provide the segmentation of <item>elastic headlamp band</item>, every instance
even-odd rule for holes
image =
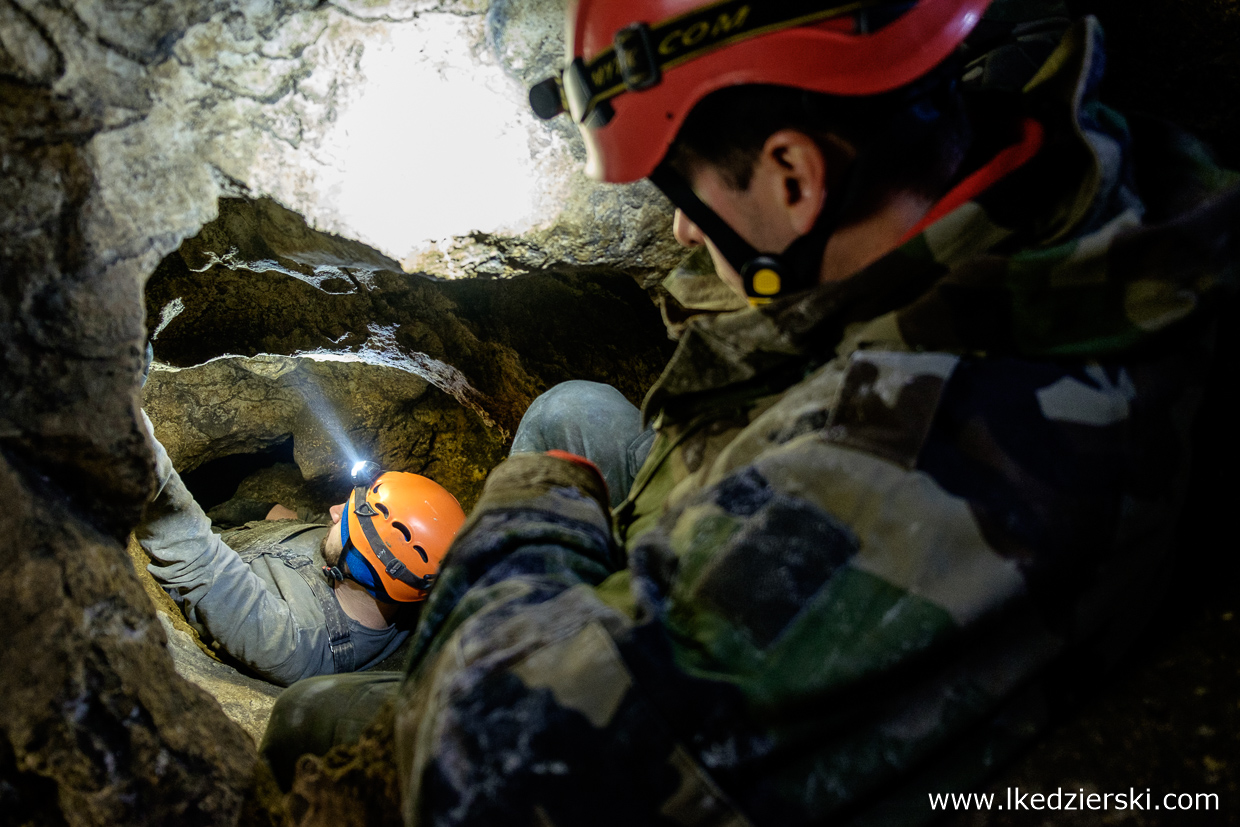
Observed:
[[[349,541],[350,537],[348,523],[349,511],[351,507],[351,502],[346,504],[345,510],[340,519],[339,524],[341,540],[341,548],[346,550],[349,546]]]
[[[666,71],[716,49],[757,36],[840,17],[885,4],[892,0],[852,0],[842,3],[837,0],[789,0],[779,3],[756,3],[751,0],[724,0],[652,25],[639,21],[616,32],[612,46],[587,63],[579,56],[557,77],[548,78],[530,89],[530,104],[537,116],[548,120],[567,110],[578,124],[596,128],[603,126],[611,119],[610,107],[601,105],[625,91],[638,91],[656,86]]]
[[[436,574],[430,574],[424,577],[419,576],[410,571],[391,551],[379,535],[372,522],[377,514],[366,500],[367,485],[359,485],[354,490],[352,499],[353,507],[352,512],[356,517],[372,553],[390,577],[417,590],[426,591],[430,589],[436,578]]]

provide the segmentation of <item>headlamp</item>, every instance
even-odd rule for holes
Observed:
[[[381,469],[379,465],[372,461],[361,460],[352,465],[351,476],[354,486],[360,486],[367,487],[373,483],[381,474]]]
[[[532,87],[529,94],[529,101],[534,112],[540,119],[549,120],[567,111],[575,122],[587,127],[600,128],[609,122],[614,112],[609,102],[600,99],[591,83],[587,67],[581,58],[577,58],[565,68],[559,76],[550,77]]]

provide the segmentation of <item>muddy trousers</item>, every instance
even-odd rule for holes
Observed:
[[[292,787],[297,761],[303,754],[324,755],[334,746],[356,742],[387,700],[394,698],[404,676],[404,672],[363,672],[316,676],[296,682],[281,693],[273,709],[260,746],[260,753],[269,765],[281,789],[287,792]]]

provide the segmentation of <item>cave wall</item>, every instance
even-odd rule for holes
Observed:
[[[127,184],[130,191],[155,190],[140,230],[103,185],[112,159],[100,156],[100,145],[150,111],[146,73],[167,56],[162,44],[189,26],[192,15],[212,13],[211,3],[175,10],[152,4],[146,17],[95,6],[106,20],[96,25],[52,4],[0,5],[4,55],[0,62],[0,333],[0,497],[0,528],[16,547],[9,570],[13,588],[0,606],[1,702],[6,711],[0,730],[0,809],[10,823],[63,824],[165,823],[183,818],[192,823],[260,821],[267,793],[252,743],[208,695],[177,677],[164,647],[165,636],[121,546],[152,486],[153,463],[139,430],[137,392],[143,340],[142,283],[156,263],[213,213],[215,190],[205,172],[175,187],[144,186],[140,169]]]
[[[667,336],[647,294],[638,285],[647,268],[584,267],[555,262],[535,272],[503,277],[476,273],[474,278],[446,280],[408,273],[370,248],[310,229],[299,217],[269,199],[221,199],[220,216],[160,263],[146,285],[146,308],[157,361],[186,368],[221,355],[341,356],[401,368],[422,376],[509,435],[533,396],[568,378],[607,379],[637,403],[671,352]]]
[[[156,361],[144,391],[144,405],[176,468],[184,473],[233,454],[263,452],[292,439],[294,459],[309,489],[334,503],[348,487],[347,474],[356,458],[372,458],[386,468],[426,474],[450,489],[469,508],[489,471],[503,456],[524,411],[537,395],[567,378],[610,382],[637,405],[671,354],[672,346],[658,313],[632,270],[563,266],[534,273],[447,280],[403,272],[396,263],[362,244],[310,229],[300,217],[271,200],[221,199],[219,216],[162,261],[146,284],[146,308]]]

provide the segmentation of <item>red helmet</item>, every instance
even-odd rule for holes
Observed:
[[[857,12],[893,4],[893,0],[830,0],[782,2],[667,0],[569,0],[568,21],[570,64],[560,79],[548,80],[531,90],[531,101],[540,116],[550,117],[567,108],[578,123],[588,151],[587,174],[596,179],[620,184],[649,176],[664,157],[688,113],[703,97],[724,87],[746,84],[781,85],[841,96],[869,96],[897,89],[923,76],[951,54],[973,29],[992,0],[917,0],[891,22],[871,33],[857,33]]]
[[[444,488],[426,477],[404,472],[387,472],[379,476],[367,486],[358,485],[350,496],[347,506],[347,538],[374,570],[388,596],[398,602],[414,602],[425,598],[438,572],[440,563],[466,516],[455,497]],[[359,504],[359,491],[365,498]]]

